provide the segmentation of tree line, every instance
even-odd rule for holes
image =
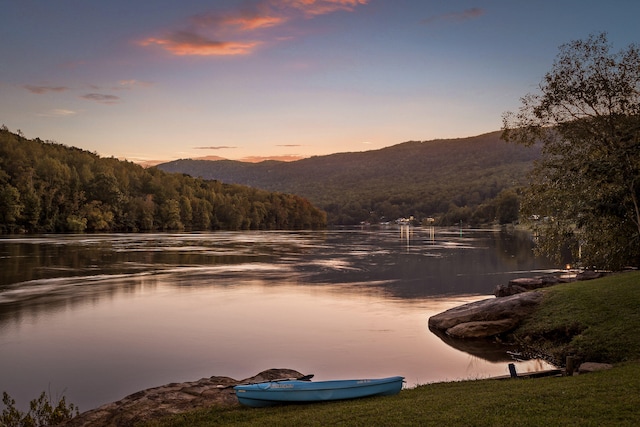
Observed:
[[[399,218],[413,217],[416,224],[434,218],[436,225],[457,225],[461,221],[466,225],[508,224],[518,220],[518,207],[522,187],[535,159],[540,157],[539,147],[525,147],[500,141],[500,131],[483,135],[452,140],[411,141],[378,150],[317,156],[293,162],[265,162],[253,164],[227,160],[215,161],[184,159],[158,165],[163,170],[256,187],[271,191],[280,191],[303,196],[325,211],[330,225],[348,225],[394,221]]]
[[[241,185],[224,184],[218,181],[195,178],[186,175],[164,172],[156,168],[145,168],[133,163],[112,158],[102,158],[94,153],[37,138],[30,140],[3,125],[0,129],[0,233],[29,232],[137,232],[160,231],[257,230],[319,228],[326,226],[326,214],[304,198],[294,195],[260,190]]]

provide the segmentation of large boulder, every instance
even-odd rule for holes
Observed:
[[[498,335],[502,333],[507,332],[513,329],[519,324],[519,320],[514,318],[508,318],[504,319],[491,321],[475,321],[458,324],[446,330],[446,334],[454,338],[483,338]]]
[[[553,275],[544,276],[529,278],[518,278],[510,280],[507,285],[497,285],[493,292],[496,297],[502,297],[509,296],[537,289],[554,285],[563,282],[569,281],[569,279],[562,279]]]
[[[585,373],[594,372],[604,370],[608,370],[613,368],[613,365],[605,363],[585,362],[581,364],[580,364],[578,372],[582,374]]]
[[[497,285],[494,290],[495,297],[505,297],[537,289],[555,285],[561,283],[569,283],[577,280],[580,281],[591,280],[606,276],[609,273],[600,271],[585,270],[575,274],[567,272],[559,275],[550,274],[542,276],[527,278],[516,278],[509,281],[506,285],[502,284]]]
[[[429,318],[429,328],[459,338],[485,338],[502,334],[514,330],[524,318],[533,312],[542,300],[543,296],[542,292],[533,291],[500,298],[493,298],[470,303],[453,308]]]
[[[576,275],[576,279],[579,281],[593,280],[599,278],[606,276],[606,272],[589,270],[586,270],[581,272]]]
[[[259,382],[289,378],[302,378],[303,374],[291,369],[270,369],[250,378],[240,381],[227,377],[216,377],[204,378],[197,381],[181,383],[173,383],[137,392],[118,401],[101,406],[83,413],[64,424],[65,427],[117,427],[132,426],[155,419],[213,406],[228,406],[239,405],[233,387],[237,384]]]

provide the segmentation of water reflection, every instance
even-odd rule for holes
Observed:
[[[315,374],[317,379],[404,375],[409,386],[437,381],[508,374],[505,360],[492,350],[473,348],[439,338],[428,330],[427,317],[454,306],[482,298],[507,279],[552,267],[546,261],[533,259],[528,236],[482,231],[438,230],[433,237],[427,230],[415,229],[404,235],[397,228],[382,230],[339,230],[316,232],[282,232],[122,235],[74,235],[0,239],[0,375],[2,388],[24,403],[44,390],[63,391],[84,410],[119,398],[146,387],[216,375],[245,378],[267,368],[284,367]],[[518,366],[520,372],[541,367],[537,361]]]
[[[490,341],[482,339],[460,339],[454,338],[436,330],[430,328],[431,332],[438,337],[445,343],[451,347],[479,358],[491,362],[514,362],[510,354],[517,351],[518,347],[514,345],[502,345],[498,346],[494,343]]]

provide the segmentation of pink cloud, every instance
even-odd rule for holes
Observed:
[[[193,32],[185,31],[180,31],[161,38],[149,38],[138,43],[143,46],[147,46],[156,45],[175,55],[182,56],[216,56],[239,55],[245,55],[251,53],[261,42],[226,42],[213,40]]]
[[[231,18],[226,21],[226,24],[231,25],[236,25],[245,30],[253,30],[263,28],[267,28],[277,26],[282,24],[287,21],[287,18],[280,16],[256,16],[252,17],[239,17]]]
[[[309,19],[315,16],[341,11],[353,11],[358,5],[366,5],[370,0],[263,0],[255,3],[246,4],[243,8],[222,13],[214,12],[195,15],[189,21],[186,29],[169,32],[162,36],[149,37],[137,43],[142,46],[157,46],[174,55],[183,56],[213,56],[246,55],[253,53],[262,44],[289,39],[289,37],[273,33],[274,29],[283,26],[285,23],[299,19]]]
[[[245,10],[237,12],[225,14],[211,13],[207,13],[196,15],[191,18],[191,23],[196,27],[202,29],[207,29],[216,28],[222,30],[230,30],[235,27],[237,30],[246,31],[272,27],[284,24],[289,19],[285,16],[274,14],[267,10],[263,11],[255,10]]]

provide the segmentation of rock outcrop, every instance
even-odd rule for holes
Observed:
[[[458,338],[485,338],[505,333],[512,330],[527,316],[532,313],[542,300],[543,296],[542,292],[531,291],[500,298],[493,298],[470,303],[450,309],[444,312],[431,317],[428,323],[430,329],[443,332],[450,336]]]
[[[591,280],[603,277],[608,274],[607,273],[607,272],[598,271],[586,270],[581,272],[576,275],[576,280],[580,281]]]
[[[494,290],[494,295],[497,297],[504,297],[514,295],[520,293],[529,291],[554,285],[560,283],[569,281],[574,279],[566,279],[551,275],[529,278],[518,278],[510,280],[506,285],[498,285]]]
[[[509,332],[517,327],[522,320],[532,312],[542,299],[542,293],[536,290],[561,283],[566,283],[578,280],[590,280],[604,276],[606,272],[584,271],[576,274],[548,275],[529,278],[518,278],[510,280],[507,285],[498,285],[494,290],[495,299],[488,299],[460,306],[431,317],[429,321],[429,326],[432,330],[453,338],[466,339],[472,339],[492,337]]]
[[[506,285],[501,284],[496,286],[494,290],[495,297],[504,297],[555,285],[561,283],[567,283],[577,281],[591,280],[602,277],[608,274],[607,272],[587,270],[576,273],[570,272],[564,272],[558,275],[550,274],[542,276],[527,278],[518,278],[510,280]]]
[[[137,392],[117,401],[83,413],[64,424],[65,427],[120,427],[131,426],[151,420],[213,406],[226,406],[239,405],[232,386],[244,383],[251,383],[290,378],[300,378],[304,375],[291,369],[271,369],[262,372],[255,376],[241,381],[226,377],[216,377],[204,378],[194,382],[174,383]]]
[[[582,374],[586,373],[612,369],[613,365],[605,363],[586,362],[579,365],[578,373]]]

